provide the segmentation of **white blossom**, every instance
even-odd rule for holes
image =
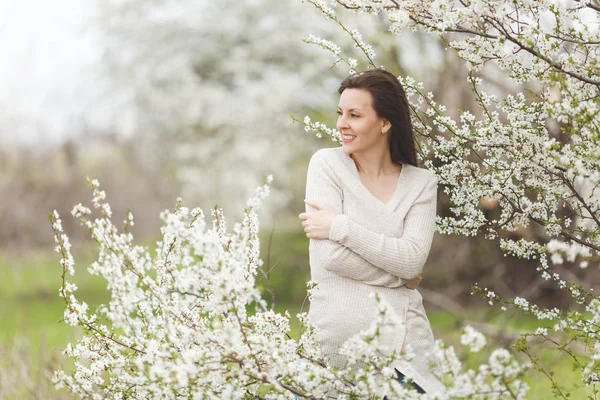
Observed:
[[[467,325],[464,329],[464,332],[461,336],[460,341],[462,345],[469,346],[471,352],[478,352],[486,345],[486,341],[485,337],[481,333],[477,331],[471,326]]]

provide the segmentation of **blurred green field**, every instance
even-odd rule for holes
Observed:
[[[40,251],[19,257],[0,254],[0,305],[0,355],[4,354],[0,359],[0,388],[7,383],[3,376],[15,375],[15,356],[30,377],[30,383],[16,384],[8,393],[4,387],[4,396],[16,399],[69,397],[63,392],[55,392],[44,371],[61,363],[69,368],[60,353],[67,343],[75,341],[82,333],[79,328],[71,328],[60,322],[64,307],[64,300],[57,295],[62,276],[57,254],[47,251]],[[274,236],[269,250],[269,236],[262,238],[263,256],[266,266],[274,266],[269,274],[277,301],[274,309],[280,312],[289,309],[292,317],[300,310],[304,297],[304,281],[308,275],[308,259],[301,256],[302,252],[306,253],[307,243],[301,239],[302,234],[293,233],[288,237]],[[107,299],[103,278],[91,276],[86,271],[86,263],[93,260],[93,248],[84,248],[76,252],[76,274],[73,280],[78,286],[77,295],[93,308]],[[569,388],[573,399],[585,399],[592,393],[579,388],[578,380],[580,375],[573,367],[573,363],[565,357],[558,357],[556,352],[545,350],[536,353],[548,370],[553,370],[559,381]],[[481,306],[482,301],[474,301],[479,307],[469,310],[469,320],[475,322],[486,320],[489,324],[506,326],[509,332],[524,329],[534,329],[539,326],[539,322],[528,317],[512,315],[508,321],[503,314],[490,314],[490,309]],[[442,338],[446,343],[458,345],[462,327],[455,316],[445,311],[429,309],[428,313],[436,338]],[[531,372],[528,382],[531,387],[528,399],[549,399],[554,397],[548,380],[536,372]],[[467,356],[467,365],[472,368],[485,361],[479,354]],[[291,335],[298,336],[298,322],[293,318]],[[265,287],[265,298],[270,300],[271,296],[266,289],[266,279],[259,283]],[[459,357],[465,355],[461,347]],[[491,349],[492,343],[486,347]]]

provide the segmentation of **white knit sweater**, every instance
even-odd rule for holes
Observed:
[[[407,324],[397,332],[382,339],[387,348],[406,349],[408,344],[416,356],[410,365],[397,365],[399,370],[412,378],[429,393],[440,391],[443,387],[430,371],[430,361],[436,362],[433,356],[433,335],[423,307],[420,292],[403,287],[406,280],[416,277],[422,270],[430,249],[435,228],[437,187],[435,175],[427,170],[404,164],[398,182],[396,191],[388,202],[384,203],[375,197],[362,183],[353,159],[344,153],[341,147],[320,149],[311,157],[307,176],[306,199],[321,202],[332,208],[338,214],[332,224],[328,240],[311,239],[309,245],[311,277],[318,285],[313,294],[309,314],[311,322],[319,329],[319,340],[324,354],[332,365],[344,366],[346,359],[337,353],[337,348],[352,336],[369,327],[375,315],[374,302],[368,295],[374,291],[387,301]],[[315,211],[308,204],[305,211]]]

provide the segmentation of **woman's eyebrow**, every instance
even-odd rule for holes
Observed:
[[[360,109],[358,108],[352,108],[348,110],[349,112],[354,111],[360,111]],[[340,110],[342,109],[338,106],[337,109]]]

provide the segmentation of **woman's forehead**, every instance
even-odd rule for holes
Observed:
[[[350,88],[352,89],[346,89],[341,93],[340,98],[338,105],[339,108],[347,110],[356,109],[360,109],[365,111],[372,108],[372,96],[369,91],[362,89]]]

